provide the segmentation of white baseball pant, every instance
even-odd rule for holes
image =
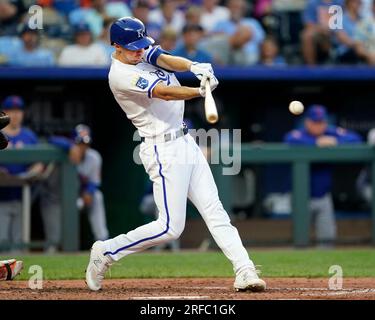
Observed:
[[[140,156],[143,164],[153,183],[154,198],[159,211],[159,216],[157,220],[137,228],[131,231],[104,242],[106,249],[105,255],[109,256],[116,261],[130,254],[144,250],[150,247],[168,242],[179,238],[185,227],[187,197],[196,206],[214,239],[228,259],[232,262],[235,273],[249,266],[253,267],[254,265],[242,243],[237,230],[231,223],[228,215],[219,199],[217,188],[207,161],[202,152],[192,137],[188,134],[177,139],[163,143],[142,143],[140,149]]]

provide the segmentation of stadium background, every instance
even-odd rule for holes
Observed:
[[[134,129],[114,100],[108,87],[106,79],[106,69],[69,70],[44,69],[30,75],[30,69],[9,69],[1,77],[1,86],[4,92],[16,92],[25,97],[27,105],[26,124],[37,132],[42,139],[52,133],[68,134],[75,124],[83,122],[89,124],[93,131],[93,147],[99,150],[103,157],[103,186],[109,229],[112,236],[137,226],[145,222],[145,217],[139,212],[139,205],[148,179],[142,167],[133,163],[133,151],[139,142],[133,141]],[[366,74],[366,70],[347,69],[343,71],[349,77],[342,81],[335,76],[338,68],[322,68],[321,73],[332,75],[334,79],[326,80],[321,76],[311,79],[307,68],[300,67],[293,79],[277,80],[279,71],[266,69],[259,67],[249,72],[235,69],[240,78],[227,77],[228,69],[217,69],[221,84],[215,95],[221,110],[222,118],[216,127],[242,128],[242,142],[281,142],[284,134],[300,122],[300,118],[290,114],[287,109],[290,100],[302,100],[306,105],[318,102],[327,106],[330,113],[335,115],[333,122],[358,131],[365,140],[367,132],[374,124],[373,91],[374,79],[356,80]],[[335,171],[334,197],[337,211],[341,218],[348,218],[360,221],[365,218],[362,228],[351,231],[359,237],[353,239],[352,243],[367,243],[369,239],[369,230],[363,230],[363,226],[370,223],[370,210],[359,197],[355,187],[356,178],[363,164],[346,164],[336,166]],[[252,166],[257,175],[256,192],[256,201],[242,208],[232,208],[234,221],[252,218],[273,219],[265,213],[262,201],[269,192],[285,192],[287,177],[289,170],[287,165]],[[43,233],[39,213],[38,201],[33,206],[33,220],[32,235],[34,239],[43,240]],[[203,120],[201,112],[195,112],[203,106],[188,105],[186,111],[203,127],[210,128]],[[82,217],[82,249],[87,249],[91,242],[91,237],[85,217]],[[185,85],[193,84],[194,80],[188,74],[182,74],[181,80]],[[200,216],[190,206],[188,216],[193,221]],[[257,244],[257,240],[246,234],[247,244]],[[277,220],[271,228],[279,226],[284,222]],[[277,244],[270,237],[267,244]],[[290,243],[291,238],[287,237],[284,244]],[[288,70],[283,70],[283,75],[288,75]],[[273,234],[270,229],[262,232]]]
[[[112,279],[105,280],[105,291],[96,295],[88,291],[82,280],[87,262],[87,252],[44,255],[41,245],[13,256],[8,252],[1,252],[1,257],[22,259],[27,267],[37,264],[43,268],[46,289],[35,295],[33,290],[25,290],[30,274],[24,271],[19,280],[2,284],[1,299],[126,299],[145,297],[196,295],[199,286],[199,294],[212,299],[272,299],[277,298],[316,299],[374,299],[374,259],[371,234],[375,229],[371,221],[375,216],[368,204],[358,195],[355,185],[359,173],[366,163],[335,164],[333,195],[339,230],[337,243],[345,246],[329,250],[310,249],[294,251],[291,214],[275,214],[264,206],[264,199],[271,194],[285,192],[291,169],[286,165],[244,165],[231,196],[235,203],[228,211],[254,261],[262,266],[262,275],[266,280],[269,288],[265,293],[257,295],[240,295],[232,292],[233,275],[229,263],[219,250],[206,251],[184,250],[175,254],[147,252],[127,257],[113,267]],[[140,6],[154,12],[159,9],[159,1],[43,0],[0,0],[0,100],[14,94],[22,96],[27,104],[25,124],[37,133],[42,143],[52,134],[70,135],[75,125],[83,122],[92,127],[93,145],[103,156],[103,175],[102,184],[110,236],[118,235],[142,224],[148,219],[138,209],[148,179],[142,166],[134,164],[132,153],[139,142],[133,141],[134,128],[112,96],[107,81],[109,61],[102,65],[62,65],[58,60],[63,49],[73,43],[76,27],[69,18],[69,12],[83,7],[83,17],[96,4],[120,3],[130,13]],[[330,38],[331,50],[327,56],[320,56],[313,66],[308,65],[301,40],[305,26],[304,13],[309,5],[315,6],[320,0],[248,0],[245,16],[256,20],[278,48],[271,63],[264,61],[258,47],[259,58],[250,62],[237,61],[237,65],[213,62],[221,86],[213,93],[219,108],[220,121],[215,128],[241,129],[243,142],[257,145],[282,142],[285,133],[301,123],[303,116],[297,117],[288,112],[288,103],[293,100],[300,100],[307,106],[314,103],[326,105],[332,123],[357,131],[365,142],[369,130],[375,127],[375,70],[368,60],[358,59],[344,64],[338,59],[335,35]],[[46,52],[31,57],[22,50],[21,34],[29,17],[28,8],[35,4],[41,5],[45,16],[44,23],[36,49],[51,50],[54,59],[44,59]],[[209,235],[203,221],[194,209],[189,205],[186,228],[181,243],[183,249],[199,249]],[[186,103],[186,117],[193,121],[194,127],[211,128],[204,119],[202,98]],[[344,289],[340,292],[327,290],[327,276],[332,265],[342,266],[345,276]],[[31,241],[44,241],[39,198],[32,205]],[[179,23],[193,3],[196,7],[189,12],[194,16],[210,0],[172,1],[160,2],[178,4]],[[86,215],[80,215],[80,250],[88,250],[93,241]],[[183,85],[198,85],[197,80],[189,73],[178,75]],[[361,13],[371,17],[371,0],[362,0]],[[177,45],[181,46],[183,39],[180,31],[174,30]],[[254,178],[246,188],[245,172],[251,172]],[[153,35],[164,30],[164,25],[153,25]],[[92,39],[108,48],[108,38]],[[99,14],[99,24],[113,20]],[[365,44],[374,44],[375,34]],[[9,20],[3,18],[5,13],[13,15]],[[205,248],[217,249],[212,242]],[[353,4],[357,0],[347,0],[346,4]],[[289,249],[274,247],[287,245]],[[225,6],[228,2],[220,1],[220,5]],[[335,4],[345,1],[330,1]]]

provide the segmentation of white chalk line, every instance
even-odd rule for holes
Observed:
[[[222,287],[216,286],[218,287],[212,286],[214,287],[207,286],[201,287],[203,286],[191,286],[193,287],[187,286],[183,286],[185,287],[180,287],[178,288],[185,289],[202,290],[202,289],[209,290],[226,290],[230,288],[231,287]]]
[[[271,293],[272,291],[285,292],[291,293],[294,292],[302,292],[301,294],[305,296],[314,296],[318,295],[323,296],[336,296],[352,294],[356,295],[372,293],[375,293],[375,289],[356,289],[350,288],[338,290],[332,290],[328,288],[310,287],[279,287],[273,288],[275,287],[269,287],[264,293]],[[203,287],[197,286],[191,287],[185,286],[179,288],[189,290],[223,290],[225,291],[234,289],[232,287],[208,286]],[[285,298],[287,300],[291,299]]]
[[[346,289],[344,290],[329,290],[326,292],[319,295],[326,296],[331,296],[350,295],[358,295],[362,294],[375,293],[375,289],[352,289],[348,290]],[[303,293],[302,295],[313,296],[317,294],[311,293]]]
[[[177,299],[190,300],[194,300],[207,299],[210,297],[208,296],[145,296],[143,297],[132,297],[129,299],[136,300],[170,300]]]

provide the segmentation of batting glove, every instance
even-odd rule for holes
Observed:
[[[213,75],[209,76],[211,77],[203,77],[201,81],[201,85],[199,89],[199,92],[202,97],[205,97],[206,93],[206,82],[209,81],[211,92],[215,90],[219,83],[218,79]]]
[[[195,62],[191,65],[190,70],[191,72],[195,74],[196,77],[200,80],[202,80],[204,76],[210,77],[209,76],[214,74],[212,67],[210,63],[199,63]]]

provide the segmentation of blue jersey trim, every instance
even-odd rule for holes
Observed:
[[[155,47],[151,49],[146,58],[146,60],[148,63],[152,63],[150,61],[150,58],[155,50],[158,48],[156,47]]]
[[[162,81],[162,79],[156,79],[151,85],[149,89],[148,90],[148,96],[151,100],[152,96],[152,91],[158,82]]]
[[[134,246],[140,243],[160,237],[167,233],[169,230],[170,217],[169,212],[167,201],[167,195],[165,182],[165,178],[162,172],[162,165],[160,161],[159,156],[156,145],[154,145],[154,148],[157,159],[157,161],[159,165],[159,175],[161,176],[162,180],[163,190],[163,194],[164,204],[167,216],[167,220],[166,229],[160,233],[154,236],[142,239],[138,241],[118,249],[116,251],[112,252],[109,251],[104,253],[104,255],[114,255],[124,250]]]

